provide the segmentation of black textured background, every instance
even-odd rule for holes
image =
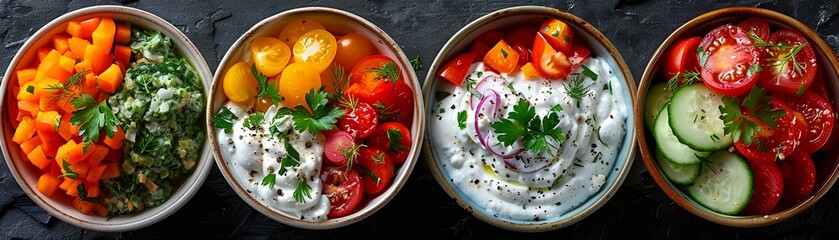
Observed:
[[[647,173],[639,155],[636,159],[631,173],[618,193],[597,212],[576,224],[557,231],[532,235],[510,232],[495,228],[471,216],[444,193],[430,174],[423,155],[409,181],[390,203],[368,219],[344,228],[324,231],[301,230],[283,225],[264,216],[247,206],[233,191],[215,167],[203,186],[189,203],[172,216],[145,229],[123,233],[102,233],[83,230],[50,217],[24,194],[4,164],[0,164],[0,238],[68,239],[89,238],[193,238],[374,239],[408,238],[412,239],[493,238],[534,239],[546,237],[568,239],[837,239],[839,230],[839,190],[834,189],[812,208],[788,221],[772,226],[753,229],[740,229],[717,225],[694,216],[681,208],[664,195]],[[497,0],[475,1],[390,1],[386,0],[366,1],[339,0],[331,1],[270,0],[266,1],[168,1],[164,0],[76,1],[52,1],[0,0],[0,69],[5,69],[10,60],[29,35],[59,15],[83,7],[100,4],[124,4],[154,13],[178,26],[198,46],[213,71],[229,47],[240,35],[261,19],[292,8],[308,6],[324,6],[342,9],[359,15],[378,25],[400,44],[409,58],[419,55],[424,64],[429,65],[445,42],[466,23],[495,10],[516,5],[544,5],[573,13],[599,28],[620,50],[637,81],[651,55],[666,36],[687,20],[707,11],[726,6],[754,6],[771,9],[790,15],[814,29],[839,53],[839,0],[751,1],[646,1],[642,0],[612,1],[597,0],[581,1],[514,1]],[[427,71],[417,71],[419,78],[423,79]]]

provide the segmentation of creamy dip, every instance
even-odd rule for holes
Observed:
[[[569,96],[566,86],[571,84],[571,80],[526,79],[521,71],[511,75],[504,74],[498,75],[486,69],[483,63],[474,63],[466,80],[480,86],[482,80],[491,81],[501,96],[496,119],[488,118],[477,109],[472,109],[478,97],[472,98],[475,90],[467,91],[464,87],[441,82],[437,94],[441,97],[430,111],[430,133],[440,162],[453,185],[467,197],[494,216],[508,219],[534,221],[553,219],[580,206],[601,189],[612,171],[626,132],[626,109],[623,86],[604,59],[590,58],[581,63],[598,75],[596,81],[587,77],[583,82],[586,90],[579,101]],[[503,147],[495,137],[485,138],[498,154],[494,154],[481,144],[476,130],[489,131],[492,123],[508,116],[519,99],[526,99],[541,118],[555,111],[560,119],[559,126],[565,134],[566,140],[560,144],[549,138],[548,143],[553,146],[547,152],[540,154],[525,151],[507,158],[508,164],[501,155],[511,154],[513,148],[522,148],[521,138],[510,147]],[[466,111],[465,126],[458,118],[459,113]],[[581,66],[570,78],[583,77]]]
[[[255,129],[244,127],[245,119],[253,113],[246,112],[243,108],[229,101],[225,106],[237,117],[233,124],[233,131],[229,134],[225,133],[223,129],[218,129],[217,134],[222,155],[233,171],[238,183],[252,196],[267,206],[302,220],[319,222],[326,221],[331,205],[328,197],[322,195],[322,187],[320,173],[322,161],[324,140],[322,135],[313,135],[307,131],[300,133],[293,129],[293,122],[289,116],[280,116],[275,119],[278,107],[273,105],[265,113],[263,122]],[[283,140],[271,135],[269,130],[270,126],[275,126],[279,132],[285,133],[290,144],[299,154],[299,166],[293,167],[286,167],[286,171],[282,175],[277,174],[281,166],[281,159],[288,155]],[[293,193],[302,180],[311,187],[310,194],[311,198],[304,197],[302,202],[298,202],[293,198]],[[265,175],[276,174],[273,188],[262,184]]]

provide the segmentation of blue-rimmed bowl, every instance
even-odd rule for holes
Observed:
[[[468,51],[473,41],[482,33],[492,30],[503,30],[522,25],[531,25],[538,26],[547,18],[555,18],[566,22],[573,28],[576,39],[581,39],[588,44],[592,51],[592,55],[603,58],[615,72],[615,76],[625,84],[621,87],[627,112],[626,131],[618,156],[601,189],[579,206],[555,218],[534,220],[522,220],[497,217],[491,212],[463,193],[457,186],[450,182],[450,174],[443,166],[450,159],[444,152],[433,149],[435,138],[432,134],[435,125],[430,118],[426,119],[428,129],[423,151],[432,173],[441,187],[465,209],[476,217],[492,225],[509,230],[528,232],[538,232],[559,229],[575,223],[588,216],[604,205],[619,188],[629,171],[635,155],[635,126],[632,114],[633,110],[633,101],[636,89],[634,80],[625,62],[617,50],[605,36],[590,24],[576,16],[553,8],[533,6],[524,6],[503,9],[481,17],[467,25],[456,33],[444,46],[429,69],[423,90],[426,102],[427,116],[434,116],[436,100],[434,96],[439,88],[440,79],[435,75],[443,65],[459,54]]]

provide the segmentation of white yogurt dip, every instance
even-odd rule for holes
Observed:
[[[483,79],[498,81],[492,84],[500,94],[500,101],[496,120],[472,109],[474,90],[466,91],[465,86],[456,86],[443,81],[437,89],[439,95],[451,94],[438,101],[430,111],[429,125],[434,147],[439,155],[438,160],[448,175],[450,183],[467,197],[496,217],[516,220],[535,221],[553,219],[580,206],[601,189],[612,170],[626,132],[626,118],[627,111],[623,95],[625,86],[619,81],[605,60],[598,58],[589,58],[581,63],[598,75],[596,80],[587,77],[583,82],[587,87],[579,101],[569,96],[566,86],[572,84],[570,80],[526,79],[521,71],[511,75],[498,75],[485,69],[483,63],[473,63],[466,81],[473,79],[478,86]],[[566,140],[560,144],[549,138],[548,143],[552,146],[546,153],[540,154],[525,151],[507,159],[524,171],[519,171],[504,162],[504,158],[491,152],[481,144],[476,130],[489,131],[492,123],[508,116],[518,99],[525,99],[535,108],[537,116],[543,117],[555,111],[559,116],[559,126],[565,134]],[[503,155],[511,154],[510,149],[523,146],[521,138],[511,147],[503,147],[496,137],[488,137],[488,146],[502,146],[495,150]],[[462,110],[467,114],[465,128],[457,116]],[[583,77],[581,66],[570,78]]]

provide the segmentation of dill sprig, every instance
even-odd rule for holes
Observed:
[[[697,81],[701,81],[700,74],[697,72],[687,71],[685,72],[677,72],[673,77],[668,80],[667,85],[667,89],[673,91],[677,89],[678,87],[683,86],[689,85]],[[681,81],[680,79],[681,76]]]
[[[84,82],[84,76],[86,71],[82,71],[84,72],[79,72],[72,75],[66,79],[66,84],[60,82],[55,84],[48,85],[45,89],[50,91],[54,94],[57,94],[50,99],[50,103],[58,101],[69,98],[73,98],[77,96],[77,94],[74,90],[78,89]]]
[[[583,76],[578,74],[574,74],[575,77],[573,77],[569,80],[569,84],[565,84],[564,87],[568,96],[575,100],[578,108],[581,100],[590,89],[591,84],[585,84],[584,80],[586,79]]]

